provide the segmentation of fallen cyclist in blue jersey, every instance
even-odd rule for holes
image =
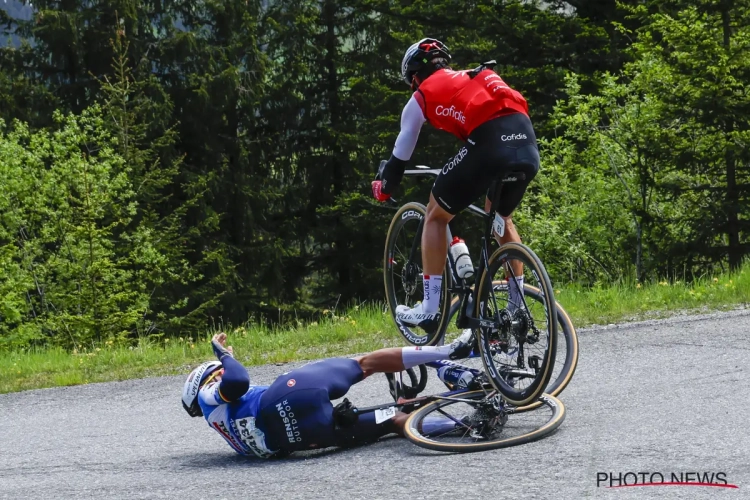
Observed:
[[[182,397],[183,406],[191,417],[204,416],[210,427],[219,433],[237,453],[265,458],[285,455],[291,452],[330,447],[346,447],[368,443],[393,433],[403,436],[403,428],[407,415],[398,411],[392,419],[377,424],[374,413],[365,413],[352,420],[346,411],[348,400],[334,407],[331,401],[343,397],[352,385],[375,373],[396,373],[431,361],[466,358],[471,352],[470,331],[451,344],[437,347],[411,347],[382,349],[354,358],[333,358],[316,361],[282,374],[269,386],[251,385],[248,371],[235,359],[232,347],[226,345],[227,334],[221,333],[214,336],[211,343],[218,361],[206,361],[191,372],[184,385]],[[423,423],[422,432],[446,433],[458,425],[448,418],[434,417]]]

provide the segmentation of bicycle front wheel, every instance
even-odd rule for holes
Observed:
[[[422,225],[427,212],[425,206],[419,203],[411,202],[400,207],[393,218],[387,234],[384,257],[384,282],[387,301],[390,312],[400,333],[409,344],[419,346],[434,345],[442,336],[448,323],[448,312],[451,283],[451,276],[446,267],[443,273],[443,285],[440,300],[440,315],[434,331],[426,332],[418,327],[411,327],[398,322],[396,316],[396,307],[401,304],[412,308],[424,298],[421,245]]]
[[[492,385],[513,405],[522,406],[530,404],[544,392],[551,378],[555,362],[557,346],[557,312],[552,287],[543,264],[531,249],[521,243],[509,243],[502,246],[490,257],[489,262],[480,279],[479,297],[475,305],[475,314],[486,326],[476,329],[479,349],[486,374]],[[520,292],[518,282],[512,274],[513,266],[518,263],[522,264],[524,282],[539,290],[543,301],[526,300]],[[496,289],[491,284],[499,280],[510,284],[505,291]]]
[[[438,451],[464,453],[490,450],[524,444],[544,437],[555,431],[564,421],[566,411],[562,402],[556,398],[545,394],[540,397],[540,406],[535,410],[516,414],[514,407],[500,408],[481,390],[453,394],[445,399],[441,399],[428,404],[412,413],[406,421],[404,429],[406,438],[420,447]],[[437,416],[453,420],[457,428],[438,435],[427,435],[422,431],[424,419],[429,416]]]

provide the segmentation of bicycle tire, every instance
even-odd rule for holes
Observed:
[[[569,316],[558,301],[556,307],[558,319],[558,341],[557,356],[554,367],[561,366],[561,369],[557,376],[553,375],[544,392],[555,397],[559,396],[571,381],[577,367],[579,352],[579,344],[576,330]],[[542,299],[540,290],[532,285],[524,284],[524,295],[541,303]],[[454,297],[451,303],[448,318],[449,325],[459,310],[461,301],[459,297]],[[565,359],[560,364],[560,338],[564,339],[565,347]],[[493,284],[494,289],[504,285],[508,282],[495,280]],[[528,406],[530,410],[542,403],[535,401]]]
[[[383,266],[384,283],[388,307],[397,329],[407,343],[417,346],[434,345],[443,335],[448,324],[448,310],[452,280],[447,265],[443,272],[443,280],[442,295],[440,303],[440,319],[436,330],[430,334],[416,327],[410,328],[398,322],[396,318],[396,308],[399,304],[396,288],[397,284],[394,278],[395,273],[401,272],[401,286],[405,286],[404,281],[407,263],[403,262],[403,267],[395,259],[395,251],[399,233],[407,223],[423,220],[426,215],[426,207],[419,203],[411,202],[405,204],[398,209],[391,222],[386,238]],[[419,272],[415,279],[420,280],[415,289],[422,291],[421,276],[421,252],[419,257]],[[406,277],[410,282],[413,277]],[[408,260],[407,256],[402,256],[403,259]]]
[[[550,380],[556,356],[557,336],[557,320],[550,321],[550,317],[557,319],[556,303],[552,298],[554,294],[549,278],[541,261],[531,249],[522,243],[507,243],[496,250],[488,261],[488,267],[483,270],[480,280],[479,296],[475,306],[475,317],[482,317],[482,305],[489,302],[489,296],[493,288],[487,285],[492,282],[495,273],[506,261],[517,260],[522,262],[540,282],[546,310],[545,321],[546,325],[545,334],[547,345],[534,379],[528,387],[518,390],[508,383],[500,374],[500,370],[495,365],[490,347],[491,335],[484,327],[475,330],[478,342],[480,354],[486,375],[493,387],[501,393],[510,404],[520,407],[533,403],[544,391]]]
[[[514,436],[504,436],[498,439],[465,443],[441,442],[432,437],[425,436],[418,430],[423,419],[434,412],[441,412],[447,406],[463,402],[452,398],[436,400],[412,412],[405,423],[404,434],[407,439],[418,446],[435,451],[462,453],[484,451],[520,445],[534,441],[553,433],[564,421],[566,414],[566,409],[562,402],[553,396],[545,394],[540,396],[540,406],[545,406],[551,410],[551,415],[545,423],[533,429]],[[486,394],[482,389],[451,395],[457,398],[479,400],[484,398]],[[503,432],[514,425],[509,425],[517,411],[508,415],[508,422],[504,426]]]

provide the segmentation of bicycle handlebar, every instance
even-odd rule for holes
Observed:
[[[421,175],[431,175],[436,177],[440,174],[440,169],[433,169],[427,166],[421,165],[416,165],[414,170],[405,170],[404,173],[406,175],[420,176]]]

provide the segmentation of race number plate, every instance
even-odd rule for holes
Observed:
[[[376,424],[379,424],[388,420],[394,417],[396,413],[396,407],[390,407],[388,408],[375,410]]]
[[[505,221],[500,215],[496,213],[493,224],[493,230],[497,235],[501,237],[504,235],[505,227]]]

